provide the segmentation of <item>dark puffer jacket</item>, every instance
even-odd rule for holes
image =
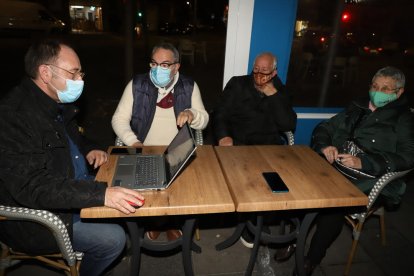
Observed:
[[[72,235],[72,214],[74,209],[103,205],[106,188],[106,184],[92,181],[73,180],[74,172],[67,137],[67,133],[78,146],[84,155],[97,147],[86,142],[80,134],[74,118],[78,111],[73,105],[60,105],[40,90],[32,80],[26,78],[19,86],[15,88],[3,98],[0,104],[0,204],[5,205],[27,207],[37,209],[47,209],[59,215],[68,228],[70,235]],[[17,250],[42,253],[55,252],[57,248],[53,238],[44,228],[33,223],[23,222],[7,222],[0,222],[0,240]],[[59,122],[58,116],[63,116],[65,123]]]
[[[414,116],[409,107],[407,98],[403,94],[399,99],[388,104],[371,112],[368,106],[369,100],[367,99],[352,103],[347,109],[333,117],[329,120],[318,125],[313,134],[313,148],[320,153],[323,148],[331,145],[340,148],[347,139],[353,138],[359,146],[363,149],[365,153],[359,156],[362,162],[362,170],[372,175],[380,176],[387,172],[401,171],[414,167]],[[405,183],[400,179],[390,184],[383,190],[382,194],[394,204],[398,204],[405,189]],[[357,180],[353,182],[364,192],[368,192],[378,179],[372,180]],[[354,137],[351,137],[352,129],[360,115],[362,115],[362,119],[359,124],[355,127]]]

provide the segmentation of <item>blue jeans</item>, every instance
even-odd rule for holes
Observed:
[[[123,251],[126,241],[126,237],[124,229],[119,224],[101,223],[97,223],[83,222],[79,220],[79,214],[74,215],[73,234],[73,247],[75,251],[83,252],[84,254],[80,268],[80,275],[88,276],[101,275],[104,271]]]

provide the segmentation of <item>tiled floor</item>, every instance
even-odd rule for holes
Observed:
[[[382,247],[379,234],[379,223],[377,218],[373,217],[366,222],[354,262],[351,269],[351,276],[380,276],[385,275],[412,276],[414,269],[414,221],[412,217],[414,206],[414,181],[411,177],[403,203],[397,212],[386,213],[387,245]],[[201,233],[201,240],[197,242],[202,248],[202,254],[193,253],[193,264],[195,275],[204,276],[218,275],[223,276],[236,276],[243,275],[249,258],[250,250],[246,248],[239,242],[227,249],[219,252],[213,247],[232,233],[234,224],[228,223],[224,225],[223,221],[233,221],[231,215],[221,215],[217,217],[213,216],[201,217],[200,223]],[[342,233],[329,250],[320,267],[314,272],[313,276],[332,276],[343,275],[345,264],[351,243],[351,234],[350,227],[344,226]],[[155,256],[149,253],[143,254],[141,265],[140,275],[149,276],[158,276],[162,275],[175,276],[184,275],[181,256],[179,252],[173,255],[163,256]],[[275,275],[286,276],[291,275],[294,262],[294,257],[285,262],[278,265],[273,259],[274,249],[267,246],[261,246],[259,253],[259,258],[256,264],[253,275],[263,275],[270,276]],[[6,275],[11,276],[42,275],[48,276],[61,275],[57,272],[46,268],[36,263],[25,262],[10,269]],[[110,275],[115,276],[123,276],[128,275],[128,257],[124,257],[121,263],[117,265]]]

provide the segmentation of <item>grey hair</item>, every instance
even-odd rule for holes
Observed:
[[[376,72],[372,79],[373,83],[377,77],[389,77],[396,81],[396,88],[404,88],[405,84],[405,76],[403,72],[399,69],[394,67],[388,66],[383,68],[382,68]]]
[[[276,70],[277,68],[277,57],[273,54],[270,52],[263,52],[259,54],[255,57],[254,63],[256,63],[256,61],[259,57],[266,56],[270,56],[273,60],[273,69]]]
[[[172,52],[174,57],[174,62],[180,62],[180,57],[179,53],[177,49],[173,44],[169,43],[159,43],[153,47],[151,56],[153,56],[156,51],[160,49],[168,50]]]

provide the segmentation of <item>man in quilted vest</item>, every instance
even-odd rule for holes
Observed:
[[[112,119],[112,126],[116,134],[126,146],[141,147],[145,145],[168,145],[187,121],[192,129],[204,129],[207,125],[209,116],[204,107],[198,85],[194,80],[179,73],[180,63],[179,51],[171,44],[167,43],[162,43],[153,47],[151,59],[149,63],[150,71],[144,74],[137,74],[127,85]],[[168,240],[174,240],[181,236],[181,231],[176,229],[170,229],[166,232]],[[157,239],[160,233],[159,231],[151,231],[146,234],[152,240]],[[163,219],[157,218],[157,224],[166,224],[159,222]]]

